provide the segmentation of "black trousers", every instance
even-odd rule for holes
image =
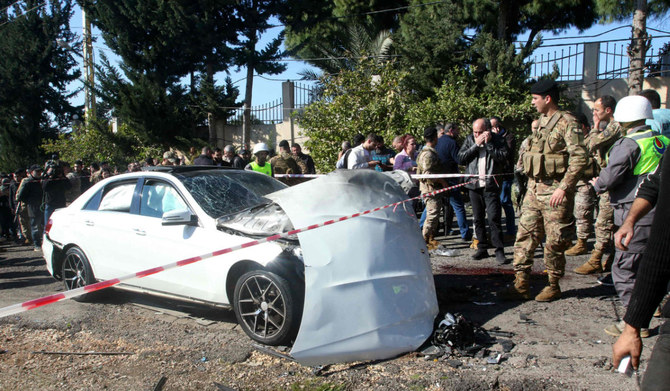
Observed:
[[[476,235],[479,241],[478,248],[483,249],[487,248],[486,222],[488,222],[491,233],[491,243],[496,250],[504,248],[502,237],[501,220],[501,214],[500,191],[488,191],[483,188],[478,188],[473,190],[469,189],[470,200],[472,208]]]
[[[666,390],[670,389],[670,371],[667,369],[670,368],[670,322],[666,319],[659,329],[659,336],[653,348],[652,353],[645,372],[641,386],[641,390],[648,391]]]

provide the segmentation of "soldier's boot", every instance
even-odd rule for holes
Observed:
[[[436,240],[435,241],[434,237],[430,237],[429,242],[432,247],[434,247],[431,249],[437,249],[439,247],[440,243]]]
[[[594,249],[589,260],[582,265],[574,269],[574,272],[581,275],[586,275],[590,274],[599,273],[603,271],[602,264],[601,266],[601,261],[603,254],[601,250]]]
[[[478,247],[479,240],[475,238],[473,238],[473,240],[470,246],[471,249],[477,249]]]
[[[548,302],[562,298],[561,297],[561,291],[558,283],[559,279],[555,277],[549,276],[549,285],[542,290],[535,298],[535,301],[542,302]]]
[[[428,250],[433,250],[437,249],[438,246],[432,235],[423,236],[426,243]]]
[[[603,272],[610,272],[612,267],[614,256],[614,252],[612,249],[607,255],[607,256],[602,262],[602,268]]]
[[[531,296],[529,286],[530,273],[523,271],[517,271],[515,277],[515,279],[512,285],[507,288],[503,290],[498,292],[497,296],[502,300],[509,301],[519,301],[530,300]]]
[[[582,255],[587,253],[587,240],[585,239],[578,239],[577,243],[572,247],[569,249],[565,251],[565,255],[568,256],[573,256]]]

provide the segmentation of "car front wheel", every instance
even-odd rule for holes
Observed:
[[[71,290],[95,283],[95,279],[87,257],[81,249],[77,247],[73,247],[67,250],[62,266],[62,277],[66,290]],[[90,293],[72,298],[77,301],[86,301],[92,298]]]
[[[233,307],[238,321],[247,335],[259,342],[269,345],[280,345],[287,344],[296,335],[300,320],[299,303],[295,302],[297,298],[286,279],[274,273],[263,270],[254,270],[243,275],[238,279],[235,287]]]

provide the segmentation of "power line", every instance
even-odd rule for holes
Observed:
[[[447,3],[451,2],[451,0],[439,0],[436,1],[405,6],[393,8],[365,12],[356,14],[341,16],[333,16],[329,18],[326,18],[326,20],[332,20],[347,19],[356,16],[364,16],[397,11],[418,7],[421,7],[431,5]],[[276,24],[274,25],[269,25],[268,28],[287,27],[283,24]]]
[[[1,24],[0,23],[0,27],[1,27],[7,24],[16,20],[21,17],[26,15],[30,12],[36,9],[45,5],[46,3],[46,1],[34,7],[25,11],[21,14],[12,19],[10,19],[7,21]]]
[[[17,0],[17,1],[4,8],[1,10],[0,11],[1,12],[3,12],[15,5],[24,0]]]

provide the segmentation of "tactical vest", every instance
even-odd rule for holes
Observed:
[[[650,173],[655,170],[661,157],[670,143],[670,139],[665,136],[659,134],[658,132],[648,129],[648,130],[627,135],[625,137],[634,140],[638,145],[641,152],[639,160],[634,168],[633,175],[637,176]],[[609,160],[609,151],[606,159]]]
[[[255,161],[254,161],[250,163],[252,170],[258,172],[271,176],[272,174],[271,164],[267,161],[263,166],[257,165],[259,164]]]
[[[524,173],[529,177],[536,179],[552,179],[561,180],[566,171],[568,166],[569,155],[565,149],[565,144],[557,142],[552,145],[550,141],[550,137],[556,124],[565,114],[561,112],[554,115],[547,125],[543,126],[534,134],[529,139],[528,151],[523,154],[523,165]]]

